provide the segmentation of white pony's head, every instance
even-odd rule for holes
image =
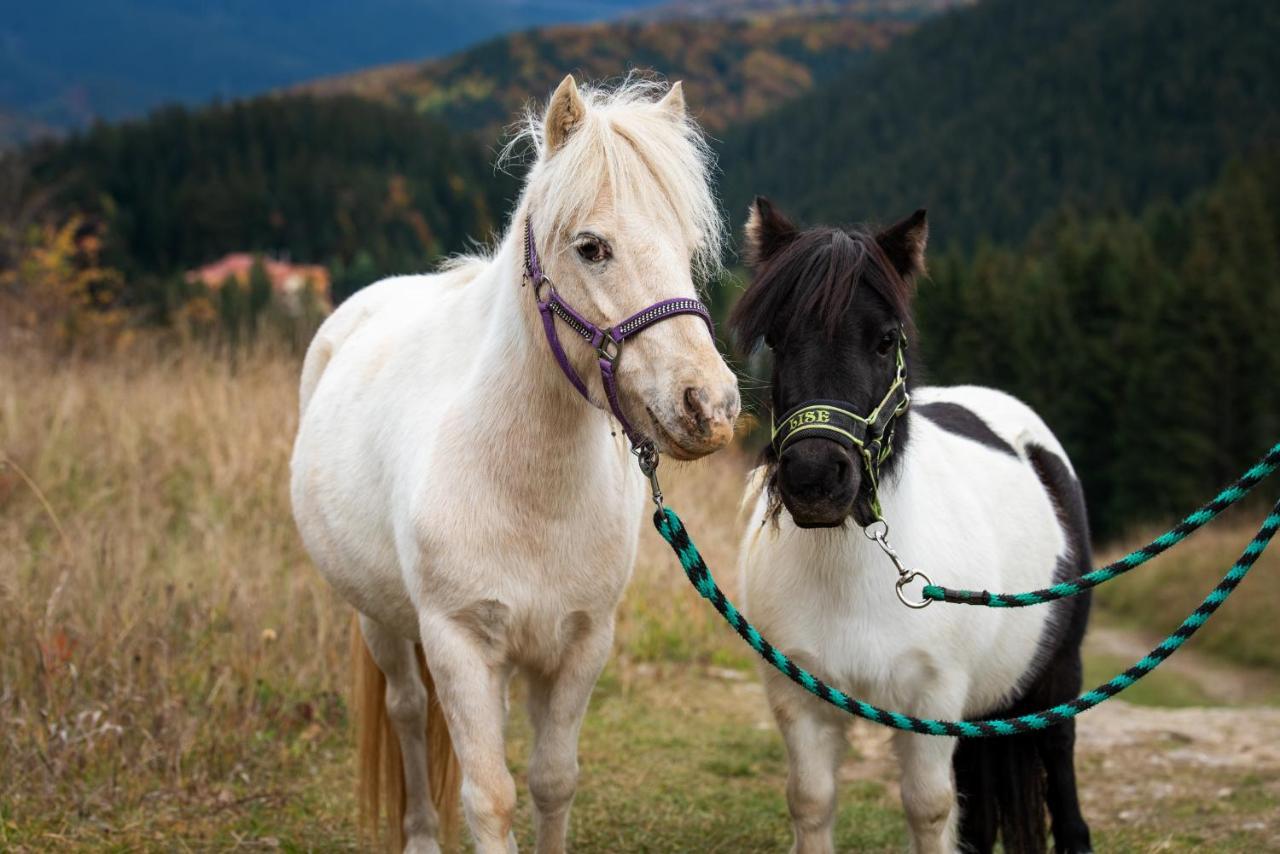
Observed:
[[[582,89],[567,75],[541,115],[530,115],[518,140],[531,141],[538,155],[527,182],[524,210],[529,212],[544,270],[562,298],[601,327],[612,325],[641,309],[670,297],[696,297],[695,276],[705,278],[719,272],[724,226],[709,180],[713,159],[696,123],[687,114],[680,83],[669,87],[643,80],[629,80],[614,90]],[[740,404],[736,381],[718,353],[703,321],[695,316],[678,316],[654,325],[625,343],[617,372],[621,408],[629,421],[675,458],[692,459],[716,450],[729,443]],[[599,406],[605,407],[605,397],[591,347],[575,335],[561,335],[565,350]]]

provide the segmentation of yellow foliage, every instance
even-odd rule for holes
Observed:
[[[916,26],[913,20],[868,19],[844,14],[796,14],[784,10],[749,16],[741,20],[665,20],[642,23],[616,22],[559,25],[508,35],[496,43],[442,58],[330,78],[304,88],[323,93],[352,92],[438,115],[459,126],[494,135],[525,103],[554,89],[566,71],[573,70],[581,80],[608,81],[635,69],[650,70],[667,79],[684,81],[700,121],[713,132],[757,115],[812,87],[814,70],[863,51],[878,51]]]
[[[4,319],[0,334],[36,337],[62,350],[115,348],[127,345],[131,337],[125,334],[126,314],[117,304],[123,280],[117,271],[102,266],[100,261],[101,239],[79,216],[72,216],[60,225],[48,223],[32,226],[22,235],[5,234],[16,246],[16,260],[11,268],[0,269],[0,318]]]

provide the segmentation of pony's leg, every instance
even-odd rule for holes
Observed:
[[[380,623],[361,615],[360,628],[372,658],[386,678],[386,711],[399,743],[404,775],[405,809],[403,827],[405,850],[409,854],[440,854],[438,840],[439,820],[431,798],[429,787],[426,730],[428,696],[419,673],[414,644],[385,629]]]
[[[834,851],[833,831],[837,805],[837,771],[847,746],[845,735],[846,719],[801,692],[778,675],[769,672],[765,680],[775,718],[784,738],[788,759],[787,802],[792,821],[794,837],[793,854],[829,854]]]
[[[958,814],[952,768],[955,740],[951,738],[898,732],[895,737],[901,772],[901,794],[911,836],[912,850],[918,854],[948,854],[956,849],[955,836]]]
[[[442,615],[423,615],[420,619],[424,649],[463,775],[462,802],[477,854],[511,854],[517,850],[512,827],[516,803],[515,782],[506,765],[504,728],[506,713],[505,687],[510,672],[501,652],[505,639],[505,619],[501,605],[460,619]]]
[[[529,786],[533,801],[536,829],[536,847],[538,854],[561,854],[565,849],[569,815],[578,780],[578,741],[580,728],[592,690],[612,648],[613,625],[611,617],[605,626],[593,627],[582,620],[571,629],[577,638],[566,651],[566,656],[555,673],[549,675],[530,673],[528,707],[534,731],[534,742],[529,768]]]
[[[1092,851],[1090,832],[1080,809],[1074,765],[1075,721],[1069,720],[1045,730],[1038,735],[1038,748],[1047,773],[1047,804],[1049,810],[1056,854],[1081,854]]]

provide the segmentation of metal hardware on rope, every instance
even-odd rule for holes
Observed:
[[[1118,577],[1139,566],[1184,540],[1190,535],[1216,518],[1227,508],[1238,502],[1258,484],[1280,468],[1280,443],[1277,443],[1253,466],[1236,481],[1169,530],[1146,545],[1103,567],[1094,570],[1074,580],[1062,582],[1047,588],[1021,593],[997,593],[949,588],[930,584],[923,589],[925,600],[991,607],[1024,607],[1071,597]]]
[[[1237,587],[1280,528],[1280,502],[1276,504],[1237,561],[1191,615],[1157,647],[1123,673],[1072,700],[1049,709],[1012,718],[979,720],[939,720],[920,718],[880,708],[847,695],[801,667],[765,639],[723,594],[676,513],[660,505],[653,518],[660,535],[671,545],[691,583],[703,597],[708,599],[734,630],[769,664],[814,696],[850,714],[892,728],[929,735],[975,737],[1010,735],[1045,729],[1080,715],[1126,689],[1156,668],[1195,634]]]
[[[906,606],[913,609],[922,609],[931,604],[933,600],[926,598],[916,601],[909,600],[903,591],[904,586],[918,579],[923,579],[926,585],[932,585],[931,581],[923,572],[909,570],[887,538],[889,527],[886,521],[882,517],[863,529],[864,535],[875,542],[890,560],[899,574],[895,589],[898,599]]]
[[[663,494],[657,476],[657,469],[661,458],[652,442],[645,442],[632,448],[632,453],[636,457],[639,469],[649,480],[651,491],[651,498],[659,511],[663,511]]]

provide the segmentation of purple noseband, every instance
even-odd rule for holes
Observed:
[[[683,314],[695,315],[703,319],[714,339],[714,328],[709,312],[700,301],[689,298],[671,298],[656,303],[634,314],[612,327],[601,328],[591,322],[560,298],[549,278],[543,273],[534,238],[530,215],[525,216],[525,266],[523,283],[531,284],[548,343],[563,373],[583,397],[590,400],[586,385],[571,364],[560,341],[555,321],[557,317],[595,349],[609,407],[635,450],[653,445],[648,438],[634,428],[622,412],[618,395],[615,367],[620,356],[623,342],[656,323]],[[542,293],[544,284],[546,288],[545,300]]]

